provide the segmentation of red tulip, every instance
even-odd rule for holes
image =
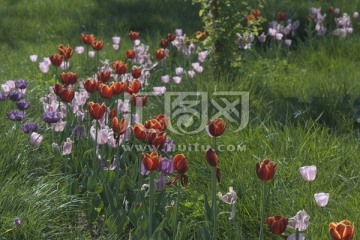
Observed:
[[[58,53],[62,56],[65,61],[71,58],[73,54],[73,50],[72,49],[69,45],[66,47],[62,44],[58,46]]]
[[[161,60],[165,58],[166,54],[165,50],[163,49],[159,49],[155,51],[156,57],[158,60]]]
[[[280,216],[272,216],[274,217],[270,217],[266,218],[266,222],[268,225],[271,232],[276,235],[280,235],[285,232],[288,224],[288,218],[283,218]]]
[[[188,177],[184,174],[187,172],[188,168],[188,162],[184,154],[178,154],[174,157],[173,161],[174,169],[178,172],[176,176],[169,184],[172,184],[176,182],[180,174],[182,186],[186,186],[188,183]]]
[[[133,92],[131,100],[132,104],[138,107],[142,107],[146,105],[147,101],[147,95],[143,96],[138,94],[134,94]]]
[[[94,50],[96,51],[100,51],[102,50],[104,46],[104,42],[102,41],[98,41],[94,40],[91,44]]]
[[[131,60],[134,59],[136,54],[134,50],[127,50],[125,54],[127,56],[125,57]]]
[[[338,223],[334,222],[333,222],[329,224],[329,228],[331,236],[333,240],[350,240],[352,239],[355,232],[355,228],[353,223],[352,225],[348,220],[344,220]]]
[[[165,132],[161,132],[157,131],[154,129],[150,129],[146,134],[146,140],[147,144],[151,146],[157,148],[155,149],[159,149],[165,144],[166,138],[166,134]]]
[[[119,141],[119,137],[125,133],[128,126],[129,126],[129,122],[123,118],[121,120],[119,124],[117,117],[114,117],[112,121],[112,128],[114,133],[114,137],[117,141],[117,142]]]
[[[150,153],[152,154],[143,153],[142,156],[142,163],[143,163],[146,170],[151,171],[157,170],[161,162],[161,156],[160,156],[155,152]]]
[[[115,95],[118,95],[124,92],[128,85],[128,83],[120,82],[111,82],[111,86],[110,84],[111,88],[112,86],[113,92]]]
[[[112,67],[115,71],[116,73],[120,75],[125,73],[127,70],[127,66],[124,62],[120,61],[116,61],[112,63]]]
[[[56,67],[59,67],[61,64],[63,60],[63,57],[59,54],[53,54],[55,55],[51,55],[49,58],[51,62],[52,65]]]
[[[69,103],[73,100],[74,96],[74,91],[72,89],[68,89],[64,88],[61,92],[60,97],[62,100],[63,101]]]
[[[99,92],[102,98],[107,99],[111,99],[113,95],[113,88],[112,88],[109,86],[105,84],[101,83],[98,87]]]
[[[267,159],[264,159],[261,163],[259,162],[256,163],[256,168],[257,174],[259,179],[263,181],[269,181],[274,177],[277,165],[275,162],[275,164],[271,162]]]
[[[159,122],[163,122],[162,127],[163,125],[163,129],[162,131],[166,130],[166,129],[168,125],[168,121],[169,121],[167,117],[163,114],[159,114],[155,119],[159,121]]]
[[[177,35],[173,34],[168,33],[167,36],[167,41],[170,42],[174,41],[176,37],[176,36]]]
[[[284,21],[286,17],[286,14],[283,12],[278,12],[276,15],[279,21]]]
[[[141,86],[140,80],[139,82],[136,78],[132,83],[130,87],[129,85],[126,90],[128,93],[133,94],[137,94],[141,88],[142,84]]]
[[[247,22],[251,22],[256,18],[252,15],[249,15],[246,19]]]
[[[138,78],[141,76],[141,68],[139,67],[134,66],[134,68],[133,66],[131,71],[133,78],[137,79]]]
[[[104,83],[108,81],[109,81],[111,72],[109,71],[100,70],[97,74],[97,80]]]
[[[132,127],[132,130],[136,138],[142,140],[142,139],[146,139],[146,131],[145,127],[141,124],[139,123],[135,123],[134,127]]]
[[[128,34],[131,40],[135,41],[135,40],[139,38],[139,33],[137,32],[130,31]]]
[[[91,115],[93,119],[98,119],[96,120],[102,119],[104,115],[106,110],[106,106],[103,104],[99,105],[101,104],[90,102],[89,105],[89,109],[90,115]]]
[[[226,126],[225,121],[220,118],[215,120],[214,120],[209,123],[208,128],[210,134],[215,137],[220,136],[224,133]]]
[[[86,79],[83,83],[84,85],[84,89],[85,88],[87,92],[92,93],[96,91],[98,87],[98,82],[97,82],[90,78]]]
[[[112,118],[116,117],[116,110],[114,109],[112,109],[110,110],[109,119],[114,119]]]
[[[168,47],[168,41],[163,39],[161,39],[160,43],[160,47],[165,49],[166,48]]]
[[[260,10],[257,9],[252,11],[252,15],[256,18],[260,17],[261,15],[261,14]]]
[[[87,45],[91,45],[94,40],[95,42],[95,36],[92,34],[83,34],[81,35],[83,43]]]
[[[205,155],[205,157],[209,165],[213,167],[217,167],[218,165],[218,157],[216,153],[215,153],[211,147],[210,147],[206,150]]]
[[[61,75],[61,80],[63,84],[67,86],[67,85],[71,85],[75,84],[78,78],[77,74],[75,73],[70,72],[64,73],[64,71]]]
[[[54,93],[58,96],[60,96],[61,92],[62,92],[63,88],[60,84],[56,83],[53,88]]]

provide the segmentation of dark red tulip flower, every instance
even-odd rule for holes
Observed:
[[[252,15],[256,18],[259,18],[261,15],[261,13],[259,9],[254,10],[252,11]]]
[[[104,42],[102,41],[100,41],[94,40],[91,44],[94,50],[96,51],[100,51],[102,50],[104,46]]]
[[[268,225],[271,232],[276,235],[280,235],[284,233],[286,230],[288,223],[288,218],[283,218],[280,216],[272,216],[274,217],[269,217],[265,220]]]
[[[147,171],[153,171],[157,170],[161,162],[162,158],[155,152],[150,153],[152,154],[143,153],[142,156],[142,162],[144,166]]]
[[[133,92],[131,100],[132,104],[138,107],[142,107],[146,105],[147,101],[147,95],[143,96],[139,94],[134,94]]]
[[[202,32],[198,31],[196,33],[196,38],[200,41],[204,40],[206,37],[206,32]]]
[[[351,240],[353,237],[355,233],[355,228],[354,224],[351,224],[351,222],[347,220],[344,220],[338,223],[336,222],[332,222],[329,224],[329,228],[330,234],[333,240]]]
[[[56,83],[53,88],[54,93],[58,96],[60,96],[63,89],[63,86],[59,85],[61,84]]]
[[[208,130],[211,135],[215,137],[220,136],[223,134],[226,128],[226,125],[223,119],[219,118],[210,122],[208,126]]]
[[[138,32],[130,31],[128,34],[131,40],[135,41],[136,40],[139,38],[139,33]]]
[[[59,54],[54,54],[49,57],[49,58],[51,62],[52,65],[56,67],[59,67],[61,64],[63,60],[63,57]]]
[[[187,172],[188,168],[188,161],[184,155],[185,154],[177,154],[173,159],[173,165],[175,170],[177,170],[177,174],[175,177],[169,184],[173,184],[176,182],[180,174],[181,182],[182,186],[187,186],[188,184],[188,177],[184,174]]]
[[[146,139],[146,129],[143,125],[139,123],[135,123],[135,124],[132,128],[132,130],[134,134],[135,137],[140,140]]]
[[[127,83],[121,82],[111,82],[111,85],[110,85],[113,90],[113,93],[116,95],[118,95],[122,93],[127,89],[128,83],[126,82]]]
[[[127,56],[125,57],[131,60],[134,59],[136,54],[134,50],[130,49],[132,50],[127,50],[125,54]]]
[[[276,15],[277,19],[280,21],[284,21],[286,18],[286,14],[283,12],[278,12]]]
[[[98,90],[102,98],[107,99],[111,99],[113,95],[113,88],[105,84],[101,83],[100,85],[99,83]]]
[[[176,36],[177,35],[173,34],[168,33],[167,36],[167,41],[169,42],[173,42],[175,40]]]
[[[72,102],[72,101],[74,98],[74,91],[72,89],[68,89],[64,88],[65,89],[62,89],[60,96],[61,100],[68,103]]]
[[[111,72],[109,71],[100,70],[97,74],[97,80],[104,83],[108,81],[109,81],[111,74]]]
[[[257,174],[260,180],[265,181],[269,181],[274,177],[276,170],[277,164],[272,163],[269,159],[264,159],[261,163],[259,162],[256,163],[256,168]]]
[[[137,79],[138,78],[141,76],[141,68],[139,67],[133,66],[131,71],[133,78]]]
[[[61,73],[61,79],[62,83],[66,86],[75,84],[77,81],[78,77],[76,73],[69,72],[65,73],[63,73],[65,72]]]
[[[92,45],[92,42],[95,41],[95,36],[92,34],[83,34],[81,35],[83,43],[87,45]]]
[[[114,69],[116,73],[120,75],[125,73],[127,70],[127,65],[122,61],[114,61],[112,64],[112,68]]]
[[[123,118],[120,120],[120,124],[116,116],[112,120],[112,127],[114,134],[114,138],[118,144],[120,136],[124,134],[125,133],[128,126],[129,126],[129,122]]]
[[[72,49],[69,45],[65,47],[65,46],[61,44],[61,45],[58,46],[58,53],[62,56],[65,61],[66,61],[71,58],[73,54],[73,50]]]
[[[160,47],[164,49],[168,47],[168,41],[163,39],[161,39],[160,43]]]
[[[139,82],[136,78],[132,83],[130,87],[129,85],[126,90],[128,93],[133,94],[137,94],[141,88],[142,84],[141,86],[140,80]]]
[[[86,79],[83,83],[84,87],[85,88],[87,92],[92,93],[94,93],[98,88],[98,82],[97,82],[94,80],[90,78]]]
[[[165,58],[166,54],[165,50],[163,49],[159,49],[155,51],[156,57],[158,60],[161,60]]]
[[[89,105],[89,109],[90,115],[91,115],[93,119],[98,119],[96,120],[102,119],[104,115],[106,110],[106,106],[103,104],[99,105],[101,104],[90,102]]]

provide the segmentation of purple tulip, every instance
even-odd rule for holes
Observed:
[[[86,136],[86,130],[85,126],[81,125],[77,126],[73,129],[72,134],[77,140],[81,138]]]
[[[113,44],[119,45],[121,40],[122,39],[118,36],[113,36],[115,37],[112,37]]]
[[[182,79],[181,77],[176,76],[174,77],[173,78],[174,83],[178,84],[181,83]]]
[[[164,87],[153,87],[153,91],[154,95],[161,95],[165,94],[166,90],[166,87],[162,86]]]
[[[232,220],[235,216],[235,206],[237,198],[237,194],[236,193],[233,189],[233,187],[229,187],[229,192],[224,195],[220,192],[216,195],[220,198],[220,200],[228,204],[232,205],[232,210],[229,219]]]
[[[21,110],[27,110],[30,106],[30,102],[25,100],[21,100],[16,102],[17,107]]]
[[[325,207],[328,203],[329,197],[329,193],[318,193],[314,194],[314,196],[315,200],[317,204],[317,205],[321,207]]]
[[[21,222],[19,218],[17,217],[16,219],[15,217],[14,224],[16,227],[20,227],[21,226]]]
[[[53,112],[47,111],[43,113],[41,118],[47,123],[55,123],[59,122],[61,117],[61,113],[59,112]]]
[[[311,166],[304,166],[299,168],[301,169],[299,169],[302,176],[305,181],[313,181],[316,177],[317,169],[315,165]]]
[[[170,79],[169,75],[165,75],[161,77],[162,82],[165,83],[169,83]]]
[[[16,88],[21,89],[26,89],[28,85],[28,81],[27,81],[23,79],[20,79],[16,81],[15,84]]]
[[[155,185],[156,189],[161,191],[161,190],[165,189],[166,185],[166,181],[165,177],[161,172],[160,174],[160,179],[158,179],[154,181],[155,183]]]
[[[300,238],[296,239],[296,234],[293,234],[288,237],[287,240],[305,240],[304,234],[303,236],[300,232],[299,237]]]
[[[143,175],[147,175],[151,172],[150,171],[146,169],[143,163],[141,163],[141,174]]]
[[[0,92],[0,101],[6,100],[9,96],[9,94],[5,92]]]
[[[37,132],[37,131],[39,127],[40,126],[36,123],[32,122],[27,122],[23,125],[22,129],[24,133],[28,133]]]
[[[171,157],[169,158],[163,157],[158,169],[161,173],[169,175],[170,173],[171,175],[174,169],[173,168],[173,158]]]
[[[22,99],[23,97],[23,93],[19,92],[21,91],[11,90],[9,93],[9,97],[11,100],[16,102]]]
[[[172,140],[168,140],[170,139],[166,138],[165,143],[161,149],[160,150],[165,153],[172,153],[174,150],[174,141]]]
[[[10,120],[15,121],[20,121],[24,119],[26,115],[25,113],[17,110],[15,111],[11,111],[7,113],[7,116]]]

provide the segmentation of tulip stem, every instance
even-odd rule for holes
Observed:
[[[264,231],[263,227],[264,223],[265,211],[266,193],[266,181],[263,181],[263,187],[262,206],[261,219],[260,226],[260,233],[259,240],[264,240]]]
[[[177,232],[177,226],[178,210],[180,198],[180,193],[181,187],[180,182],[178,182],[177,197],[175,208],[175,214],[174,223],[173,234],[173,238],[171,239],[175,240]]]
[[[299,240],[300,234],[299,230],[300,229],[296,228],[295,239],[298,240]]]
[[[149,237],[148,235],[149,239],[150,239],[153,233],[153,223],[152,216],[153,212],[154,198],[154,172],[152,171],[150,172],[149,195]]]
[[[217,216],[216,199],[216,188],[217,172],[217,168],[215,167],[213,167],[212,172],[212,199],[213,217],[213,229],[214,233],[213,235],[215,240],[217,239]]]
[[[217,214],[216,197],[216,190],[217,172],[217,167],[213,167],[212,172],[212,201],[213,219],[213,239],[216,240],[217,238]],[[214,137],[214,148],[216,152],[216,137]]]

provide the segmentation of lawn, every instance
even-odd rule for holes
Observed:
[[[107,2],[94,0],[62,1],[55,0],[49,1],[0,0],[0,51],[0,85],[10,80],[26,79],[28,84],[24,98],[32,103],[23,121],[10,121],[7,113],[17,108],[15,102],[8,99],[0,102],[0,129],[2,133],[0,148],[0,239],[150,239],[150,233],[153,239],[214,239],[216,229],[218,239],[259,239],[261,225],[264,229],[260,239],[285,239],[296,232],[289,227],[282,235],[274,235],[263,217],[281,216],[285,219],[291,218],[304,209],[310,217],[309,227],[300,233],[308,239],[331,239],[329,223],[349,220],[355,227],[354,240],[359,235],[357,228],[360,221],[360,164],[357,158],[359,151],[360,97],[359,69],[360,59],[360,20],[353,13],[360,10],[360,1],[269,1],[260,11],[264,19],[259,25],[267,36],[265,44],[255,39],[250,49],[240,49],[237,38],[228,41],[236,47],[229,59],[219,59],[210,49],[214,36],[206,34],[199,13],[201,6],[184,0],[116,0]],[[133,107],[130,113],[117,111],[116,116],[120,119],[135,113],[142,113],[140,123],[161,131],[166,130],[167,139],[175,142],[174,153],[152,149],[142,149],[148,144],[156,145],[162,136],[147,133],[146,141],[140,138],[132,120],[119,138],[120,144],[115,148],[111,120],[97,121],[92,132],[90,114],[93,120],[98,111],[92,112],[89,102],[103,103],[111,109],[117,108],[118,100],[132,98],[123,94],[106,98],[109,82],[121,82],[120,78],[134,82],[133,78],[141,79],[141,94],[149,94],[145,107]],[[54,107],[63,107],[68,114],[60,116],[67,124],[64,130],[55,132],[55,124],[46,124],[42,115],[47,107],[43,103],[55,83],[60,83],[60,73],[69,71],[77,73],[77,82],[73,88],[80,93],[79,83],[95,76],[97,70],[106,59],[110,64],[110,69],[114,75],[108,83],[95,87],[102,89],[88,96],[78,110],[86,115],[82,121],[73,112],[74,104],[57,102]],[[345,38],[331,34],[317,36],[314,17],[310,18],[310,7],[322,7],[322,12],[327,14],[326,28],[336,28],[334,18],[348,12],[353,23]],[[268,35],[269,22],[279,17],[278,12],[283,12],[287,19],[300,20],[300,27],[290,46]],[[72,47],[85,46],[84,53],[73,52],[69,69],[63,70],[50,65],[48,73],[40,72],[39,65],[43,59],[57,53],[59,44]],[[187,50],[191,41],[195,41],[195,53],[185,55],[169,42],[169,53],[161,60],[159,41],[167,38],[168,33],[175,34],[175,29],[182,29],[189,41],[183,45]],[[172,167],[173,173],[163,173],[168,184],[177,176],[177,181],[162,188],[158,168],[146,175],[140,173],[156,163],[156,158],[147,158],[153,150],[162,155],[162,162],[177,156],[181,163]],[[225,108],[219,116],[226,122],[225,132],[215,138],[209,136],[205,129],[212,117]],[[95,58],[87,57],[87,48],[80,35],[84,34],[95,34],[96,39],[105,41],[103,49],[95,53]],[[148,66],[130,57],[132,48],[138,58],[141,45],[137,45],[128,35],[129,31],[140,32],[139,40],[150,48],[143,53],[150,55]],[[275,174],[270,181],[261,181],[255,165],[265,159],[277,164]],[[37,122],[43,139],[40,145],[29,143],[35,138],[23,132],[22,127],[26,121]],[[236,192],[235,217],[228,219],[233,206],[220,200],[216,193],[227,194],[230,186]],[[315,181],[305,181],[299,171],[300,167],[316,165],[317,171]],[[317,205],[313,195],[320,192],[329,193],[329,202],[324,208]],[[127,75],[118,72],[112,63],[119,60],[127,63]],[[76,126],[85,126],[85,136],[77,139],[72,132]],[[165,129],[159,119],[153,120],[160,114],[165,114],[171,123]],[[204,155],[208,146],[213,146],[219,161]],[[141,65],[144,70],[138,78],[131,71],[131,66]],[[71,87],[63,87],[60,94],[54,99],[66,102],[66,89]],[[69,136],[72,142],[72,151],[68,152],[62,146]],[[166,94],[153,94],[153,87],[166,87]],[[121,37],[118,51],[114,49],[113,36]],[[210,45],[205,61],[199,60],[198,53],[207,50]],[[340,8],[338,15],[328,11],[328,7]],[[136,86],[132,83],[126,91],[136,93]],[[104,134],[106,144],[94,142]],[[118,156],[116,166],[112,169],[114,155]],[[221,181],[217,183],[217,168],[221,173]],[[30,55],[38,55],[37,61],[31,62]],[[228,66],[233,56],[237,65]],[[239,99],[240,104],[226,109]],[[198,31],[207,35],[203,41]],[[200,62],[202,69],[191,63]],[[167,74],[171,82],[164,83]],[[175,107],[192,105],[179,110]],[[131,132],[127,141],[124,136]],[[185,160],[178,154],[184,154]]]

